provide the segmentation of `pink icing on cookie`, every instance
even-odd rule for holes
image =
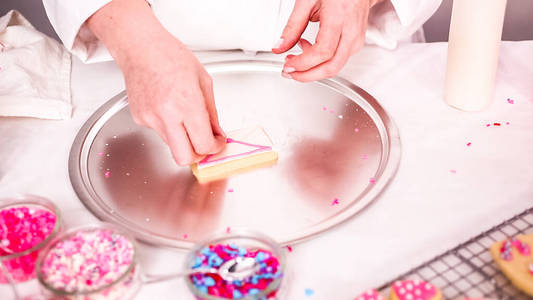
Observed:
[[[268,151],[272,150],[272,147],[270,146],[257,145],[244,142],[235,140],[227,137],[226,144],[235,143],[251,147],[256,149],[242,153],[231,155],[226,156],[215,159],[211,159],[214,155],[213,154],[209,155],[197,164],[201,165],[209,163],[224,161],[234,158],[253,154],[259,152],[264,151]]]
[[[368,290],[363,293],[355,298],[355,300],[385,300],[385,298],[378,293],[378,292],[372,289]]]
[[[520,254],[524,256],[528,256],[531,254],[531,250],[530,246],[526,243],[516,238],[511,238],[513,239],[506,240],[502,245],[500,249],[500,256],[503,260],[508,261],[512,261],[513,259],[512,248],[514,247]]]
[[[393,284],[393,289],[399,300],[427,300],[433,298],[437,293],[436,288],[432,285],[423,281],[417,280],[407,280],[403,281],[398,281]]]

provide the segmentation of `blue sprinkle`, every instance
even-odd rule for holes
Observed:
[[[251,280],[250,280],[253,285],[254,283],[254,285],[258,283],[259,279],[260,279],[259,276],[255,275],[253,276],[252,276]]]
[[[255,288],[251,288],[253,289],[249,289],[248,294],[251,295],[255,295],[259,293],[259,290]]]
[[[235,289],[234,291],[233,289],[233,299],[239,299],[243,297],[242,293],[239,291]]]
[[[245,248],[241,247],[239,247],[238,250],[240,256],[244,256],[247,252]]]
[[[243,285],[244,284],[240,281],[238,280],[234,280],[236,281],[233,281],[233,284],[238,287],[242,287]]]
[[[216,267],[220,266],[223,262],[223,260],[216,254],[211,254],[208,259],[208,263],[210,267],[216,266],[214,267]]]
[[[255,258],[257,260],[255,261],[262,262],[266,258],[264,253],[262,252],[258,252]]]
[[[201,251],[200,253],[204,255],[208,256],[213,253],[209,248],[210,247],[204,247]]]
[[[238,249],[238,246],[234,243],[229,243],[229,247],[236,250]]]
[[[259,265],[261,269],[265,269],[267,266],[267,264],[262,262],[262,263],[259,264]]]
[[[305,290],[305,294],[308,298],[309,297],[313,296],[315,292],[314,291],[314,290],[307,288]]]
[[[197,288],[201,293],[206,294],[208,293],[208,288],[205,286],[197,286]]]
[[[195,256],[195,261],[193,266],[191,267],[194,269],[199,268],[202,264],[203,263],[203,259],[197,256],[196,258]]]
[[[214,279],[210,277],[205,277],[204,280],[204,285],[208,287],[216,285],[214,284],[216,283]]]

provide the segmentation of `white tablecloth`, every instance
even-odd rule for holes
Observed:
[[[295,246],[288,255],[290,274],[285,299],[306,299],[304,289],[309,288],[316,292],[308,299],[352,299],[364,289],[374,287],[515,214],[533,205],[533,42],[505,42],[502,47],[494,102],[488,110],[478,113],[465,113],[447,106],[443,101],[443,86],[447,45],[443,43],[403,45],[394,52],[368,46],[351,60],[341,74],[374,95],[393,118],[399,128],[402,140],[402,159],[396,178],[376,202],[355,218],[314,239]],[[72,88],[74,111],[72,121],[50,121],[22,118],[0,118],[0,197],[21,193],[39,194],[52,200],[61,208],[67,227],[86,224],[96,220],[77,199],[68,179],[67,159],[70,147],[79,128],[97,107],[125,88],[121,74],[113,62],[86,66],[76,61],[73,65]],[[141,245],[141,265],[147,272],[159,273],[180,270],[184,254]],[[184,282],[178,280],[143,287],[136,299],[189,299]],[[214,54],[217,58],[236,57],[242,54],[225,52]],[[201,53],[200,57],[213,59],[213,54]],[[502,126],[485,126],[497,122]],[[514,99],[514,104],[508,103],[507,98]]]

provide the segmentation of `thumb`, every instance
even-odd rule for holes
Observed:
[[[272,49],[273,53],[279,54],[284,52],[292,48],[299,40],[302,34],[305,30],[308,24],[312,9],[312,1],[296,1],[294,8],[285,27],[278,45],[277,45]]]

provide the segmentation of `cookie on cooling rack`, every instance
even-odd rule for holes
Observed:
[[[385,299],[380,293],[373,289],[369,289],[371,290],[368,290],[356,297],[355,300],[385,300]]]
[[[533,234],[528,235],[518,235],[516,237],[494,243],[490,248],[491,255],[502,271],[510,280],[515,286],[529,295],[533,297],[533,257],[531,249],[533,245]]]
[[[403,281],[398,281],[394,283],[391,289],[390,296],[390,300],[442,300],[442,294],[440,290],[431,284],[420,280],[405,280]]]

